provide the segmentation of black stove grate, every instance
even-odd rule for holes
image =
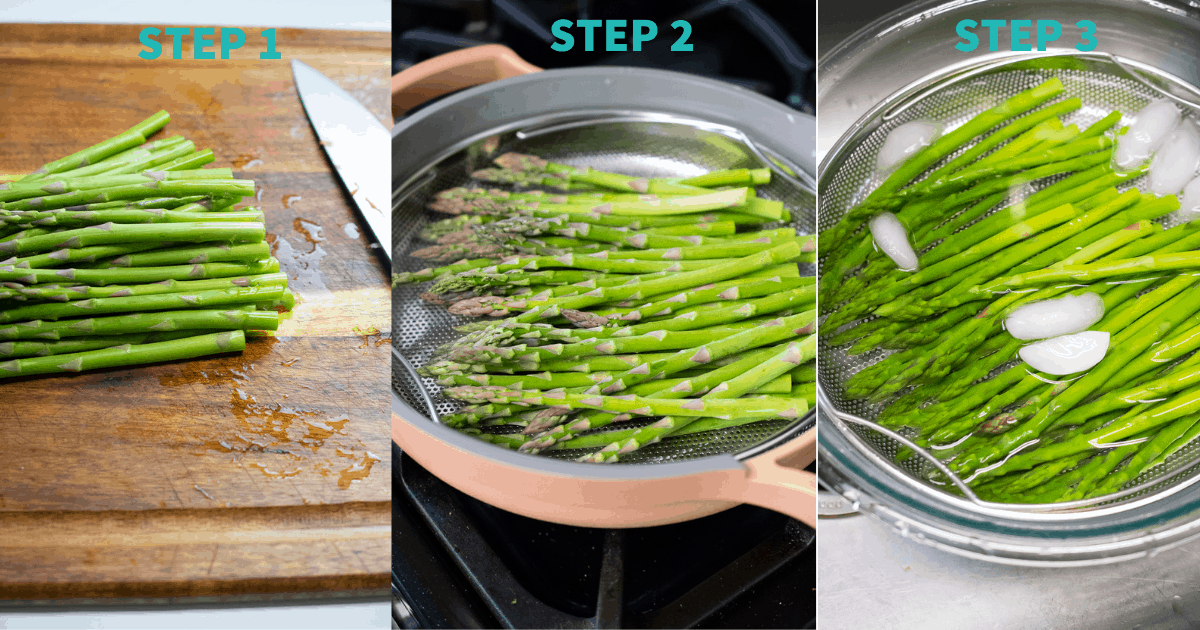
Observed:
[[[395,448],[393,481],[394,588],[406,627],[616,628],[793,628],[806,627],[815,616],[815,534],[810,528],[777,513],[747,505],[679,524],[622,530],[564,526],[519,516],[482,503],[446,485]]]

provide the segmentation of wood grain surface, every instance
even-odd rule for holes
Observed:
[[[158,597],[386,588],[389,562],[390,472],[388,396],[390,310],[386,267],[368,240],[302,109],[291,76],[289,59],[300,59],[333,79],[388,124],[389,35],[383,33],[278,29],[279,60],[259,60],[265,42],[256,29],[245,29],[247,43],[227,60],[194,60],[190,36],[183,42],[183,59],[171,60],[169,37],[160,60],[139,59],[138,26],[0,25],[0,173],[23,173],[115,134],[162,108],[173,116],[163,135],[180,134],[217,154],[216,167],[233,167],[236,176],[255,179],[272,247],[298,296],[298,306],[275,335],[251,340],[243,354],[94,373],[0,381],[0,597],[35,598],[108,596]]]

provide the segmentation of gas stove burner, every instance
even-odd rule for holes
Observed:
[[[815,113],[815,30],[811,27],[816,3],[763,0],[711,0],[707,2],[673,0],[651,3],[617,0],[602,2],[546,3],[521,0],[458,0],[438,2],[407,0],[394,5],[393,73],[436,55],[479,45],[500,43],[511,48],[527,61],[542,68],[597,66],[628,66],[673,70],[722,80],[770,97],[804,113]],[[549,45],[557,40],[548,29],[557,19],[627,19],[631,15],[654,21],[659,28],[658,36],[643,45],[641,51],[613,52],[584,51],[582,45],[565,52],[554,51]],[[681,18],[694,26],[688,41],[694,48],[686,54],[670,50],[679,33],[667,26]]]
[[[815,532],[799,522],[767,510],[746,505],[685,523],[647,528],[605,529],[565,526],[526,518],[486,505],[451,488],[394,448],[393,587],[399,627],[464,627],[557,628],[808,627],[815,616]]]

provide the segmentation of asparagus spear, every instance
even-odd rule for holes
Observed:
[[[205,308],[241,304],[253,304],[273,301],[282,297],[287,287],[278,285],[268,285],[257,287],[237,287],[225,289],[216,289],[191,293],[174,293],[94,298],[62,303],[46,303],[8,309],[0,312],[0,324],[33,320],[54,320],[91,315],[194,308]]]
[[[129,201],[115,201],[86,204],[66,207],[62,209],[69,212],[79,212],[109,210],[144,209],[176,209],[193,204],[197,204],[208,209],[212,209],[213,199],[205,195],[191,195],[178,197],[158,197]]]
[[[262,222],[263,214],[258,211],[228,212],[207,212],[173,211],[149,209],[147,210],[116,210],[70,213],[55,211],[25,213],[7,218],[16,219],[10,225],[32,226],[81,227],[107,223],[130,224],[157,223],[232,222]]]
[[[1124,362],[1115,359],[1115,355],[1111,355],[1079,379],[1073,382],[1060,394],[1056,396],[1032,418],[1015,429],[997,437],[994,443],[965,453],[951,464],[951,468],[960,473],[970,473],[1008,453],[1020,445],[1038,436],[1044,428],[1052,422],[1054,416],[1065,412],[1092,394],[1123,366]],[[1142,326],[1136,326],[1114,336],[1112,346],[1122,348],[1127,355],[1137,356],[1171,331],[1171,322],[1179,322],[1191,316],[1200,306],[1194,287],[1190,287],[1141,318]],[[1196,278],[1185,278],[1194,284]],[[1169,324],[1164,326],[1157,322]]]
[[[0,297],[9,297],[20,296],[32,301],[48,301],[61,302],[91,298],[122,297],[168,293],[184,293],[207,290],[278,285],[287,285],[287,274],[279,273],[264,273],[256,275],[221,277],[211,279],[187,281],[171,280],[131,285],[89,286],[85,285],[73,286],[37,285],[16,289],[7,289],[10,293],[0,293]]]
[[[80,177],[103,173],[131,164],[136,164],[156,154],[161,155],[164,149],[168,149],[183,144],[189,144],[183,136],[173,136],[152,142],[148,142],[121,152],[95,163],[68,171],[70,177]],[[53,179],[48,176],[45,180]]]
[[[26,322],[0,329],[0,340],[56,340],[69,337],[183,330],[275,330],[278,325],[278,313],[271,311],[257,311],[251,306],[225,310],[194,310],[147,313],[55,322]]]
[[[659,331],[695,330],[712,327],[756,316],[778,312],[787,309],[806,307],[815,304],[815,286],[805,286],[781,292],[761,298],[750,300],[743,304],[705,311],[701,313],[696,311],[687,312],[666,320],[640,323],[616,329],[608,336],[612,338],[629,337]]]
[[[623,442],[635,434],[640,429],[633,428],[611,431],[592,433],[575,437],[569,441],[560,442],[546,448],[548,451],[595,449],[614,442]],[[762,421],[756,418],[735,418],[731,419],[709,418],[702,418],[674,432],[670,437],[678,437],[737,427]],[[490,434],[464,430],[480,439],[512,449],[518,449],[532,438],[522,434]]]
[[[210,263],[153,267],[95,269],[56,269],[6,270],[0,266],[0,282],[7,281],[22,284],[43,284],[70,281],[85,285],[102,286],[113,284],[142,284],[172,280],[193,280],[273,273],[279,271],[279,261],[271,258],[269,261],[246,264],[228,263]]]
[[[711,410],[720,404],[716,401],[757,400],[764,399],[740,399],[745,394],[751,392],[778,376],[815,357],[815,338],[810,337],[805,343],[790,343],[783,351],[757,366],[721,384],[698,399],[692,399],[682,403],[680,408]],[[638,430],[620,442],[613,442],[584,460],[602,463],[613,463],[623,454],[627,454],[649,444],[655,443],[697,421],[697,418],[667,416],[648,426]],[[803,399],[774,399],[778,417],[796,417],[807,409],[807,401]],[[786,400],[800,400],[803,404],[787,406]],[[687,417],[691,414],[675,414]],[[799,410],[794,416],[793,408]]]
[[[538,389],[543,390],[562,388],[588,388],[594,385],[611,379],[613,375],[606,372],[592,372],[587,374],[571,372],[561,373],[542,372],[536,373],[509,375],[484,374],[464,375],[451,375],[439,379],[439,384],[446,387],[483,385],[518,390]],[[765,394],[789,394],[792,390],[791,379],[786,375],[782,375],[760,385],[754,392]],[[666,379],[671,387],[676,386],[685,379]]]
[[[202,167],[206,164],[212,163],[215,159],[211,149],[206,149],[202,151],[197,151],[181,157],[176,157],[175,160],[162,164],[158,169],[163,170],[189,170]]]
[[[150,267],[177,264],[196,264],[218,262],[238,262],[247,263],[270,258],[270,246],[264,241],[254,243],[229,244],[221,243],[208,243],[193,247],[173,247],[151,251],[133,252],[96,264],[94,268],[140,267]]]
[[[649,302],[622,312],[617,319],[628,322],[677,314],[677,311],[691,305],[700,304],[722,300],[735,300],[766,295],[799,287],[812,287],[812,281],[808,279],[795,279],[785,278],[777,275],[759,280],[745,278],[715,283],[710,287],[706,285]]]
[[[40,252],[63,248],[77,248],[98,245],[154,241],[191,242],[219,241],[238,242],[259,242],[265,239],[265,227],[260,223],[247,223],[241,222],[225,223],[210,223],[160,224],[126,224],[108,223],[38,236],[34,236],[0,243],[0,254],[23,254]]]
[[[478,171],[472,175],[485,181],[526,182],[541,182],[545,185],[564,184],[571,181],[585,183],[615,190],[643,193],[694,193],[697,187],[708,185],[718,186],[731,185],[751,185],[769,182],[769,169],[720,171],[678,182],[662,179],[639,178],[599,171],[589,168],[578,168],[546,161],[533,155],[506,153],[493,160],[502,171]]]
[[[254,194],[254,182],[247,180],[223,179],[186,179],[182,180],[150,181],[144,184],[131,184],[30,197],[0,204],[0,210],[13,211],[36,210],[48,210],[86,204],[117,201],[146,199],[164,196],[181,196],[204,195],[208,196],[227,195],[249,196]]]
[[[660,399],[632,396],[610,396],[530,391],[517,391],[479,386],[462,386],[443,390],[451,397],[474,402],[509,402],[545,406],[564,407],[570,409],[599,409],[646,416],[676,415],[700,417],[711,416],[729,416],[767,418],[797,418],[807,409],[802,401],[772,397],[728,399],[705,398],[697,399]],[[795,365],[785,366],[784,372]]]
[[[210,150],[196,152],[194,144],[179,136],[146,143],[145,138],[165,125],[170,116],[162,111],[123,133],[0,187],[0,253],[9,256],[0,266],[0,322],[8,324],[0,333],[0,355],[14,360],[0,364],[4,376],[87,369],[183,358],[245,347],[243,329],[273,330],[279,322],[275,308],[291,309],[295,301],[264,240],[263,214],[254,209],[230,211],[241,199],[256,192],[252,181],[234,179],[230,168],[198,169],[215,158]]]
[[[666,358],[640,363],[603,385],[597,384],[589,393],[611,394],[628,390],[651,379],[673,374],[696,365],[704,365],[745,350],[788,340],[811,333],[813,321],[813,312],[768,321],[765,325],[679,351]],[[521,449],[534,452],[583,431],[597,428],[615,420],[614,414],[591,414],[569,425],[561,425],[539,436]],[[721,381],[711,382],[715,378],[726,379],[728,374],[737,374],[762,359],[752,354],[741,363],[715,370],[704,380],[699,380],[686,387],[677,387],[662,393],[662,397],[683,396],[714,386]]]
[[[876,297],[876,292],[860,292],[858,299],[843,307],[827,320],[827,325],[835,327],[840,326],[866,314],[872,306],[877,306],[884,299],[891,299],[901,294],[896,292],[895,282],[913,282],[910,278],[911,274],[900,274],[892,277],[893,282],[880,286],[881,297]],[[1012,183],[1001,178],[969,190],[977,191],[972,197],[985,197],[995,192],[993,189],[1006,190]],[[1039,206],[1023,206],[1016,209],[1019,213],[1015,216],[1024,222],[1045,222],[1046,219],[1026,210]],[[1013,222],[1001,214],[994,217],[998,225],[1005,229],[1011,228]],[[1039,172],[1035,175],[1027,173],[1012,177],[1044,177],[1054,173]],[[1085,212],[1088,208],[1079,203],[1066,203],[1062,205],[1072,205]],[[1061,197],[1049,197],[1043,203],[1062,201]],[[1096,165],[1090,162],[1078,164],[1081,169]],[[1100,156],[1099,160],[1091,160],[1096,163],[1107,161],[1108,157]],[[1069,172],[1072,168],[1060,168],[1055,172]],[[975,229],[962,233],[977,233]],[[945,286],[939,286],[936,290],[944,290]],[[973,240],[968,240],[967,243],[978,243]],[[1056,210],[1063,206],[1055,206]],[[980,236],[987,234],[985,230]],[[928,261],[922,264],[929,265]],[[993,218],[989,218],[989,224]],[[946,269],[943,265],[940,269]]]
[[[0,262],[0,265],[11,266],[16,269],[58,267],[73,263],[92,263],[99,259],[120,256],[126,254],[160,248],[170,244],[159,242],[145,242],[141,243],[110,245],[102,245],[72,249],[66,248],[45,253],[22,257],[13,257]]]
[[[1132,259],[1126,259],[1083,265],[1066,265],[1005,277],[981,287],[972,287],[971,292],[978,295],[1027,286],[1043,284],[1067,280],[1089,282],[1099,279],[1137,275],[1148,273],[1178,270],[1189,270],[1200,268],[1200,252],[1180,252],[1182,253],[1150,255]]]
[[[12,341],[0,343],[0,358],[6,359],[78,353],[129,344],[136,345],[192,337],[207,333],[209,331],[185,330],[160,333],[143,333],[116,335],[80,337],[59,341]]]
[[[145,120],[135,125],[125,132],[68,156],[48,163],[21,179],[26,183],[41,179],[50,174],[55,174],[92,164],[112,155],[143,143],[146,136],[153,134],[168,123],[171,117],[164,111],[160,111]]]
[[[0,363],[0,378],[51,373],[74,372],[193,358],[220,353],[242,351],[245,347],[245,334],[241,329],[167,341],[134,345],[127,344],[110,348],[55,356],[22,358]]]
[[[667,291],[694,287],[731,278],[772,265],[780,264],[797,258],[803,250],[800,245],[793,241],[758,253],[725,263],[714,264],[704,269],[683,273],[670,277],[651,280],[630,286],[599,288],[582,295],[554,299],[550,306],[531,310],[517,317],[517,321],[535,321],[539,319],[557,315],[564,309],[575,309]]]
[[[1082,101],[1077,97],[1072,97],[1048,106],[1016,119],[990,135],[934,171],[927,177],[927,181],[935,181],[962,168],[1007,141],[1021,135],[1045,122],[1049,121],[1078,109],[1082,106]],[[1019,153],[1029,146],[1019,145],[1007,153]],[[991,155],[1001,158],[1006,157],[1004,148]],[[1037,136],[1031,136],[1035,142],[1040,142],[1041,138]]]
[[[1055,77],[1030,90],[1023,92],[976,116],[963,125],[937,139],[904,163],[867,197],[865,203],[886,197],[913,181],[918,175],[980,134],[1002,121],[1033,109],[1057,95],[1064,89],[1060,81]],[[840,248],[842,241],[875,211],[860,211],[853,209],[836,226],[820,236],[830,251]]]

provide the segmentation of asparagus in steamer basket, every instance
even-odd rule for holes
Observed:
[[[211,150],[196,151],[193,143],[177,136],[148,142],[171,118],[164,110],[111,138],[0,185],[0,378],[129,366],[241,351],[250,336],[277,329],[281,311],[291,310],[295,300],[266,243],[262,212],[255,209],[233,209],[241,200],[254,195],[254,181],[236,179],[229,168],[201,168],[215,159]]]
[[[459,187],[437,193],[429,209],[452,216],[425,227],[420,238],[436,243],[413,254],[442,265],[394,276],[394,284],[433,281],[423,298],[459,315],[490,318],[458,327],[465,336],[436,350],[421,374],[439,379],[443,394],[468,404],[440,420],[482,440],[529,453],[572,451],[580,461],[613,462],[650,444],[678,436],[708,437],[715,431],[766,421],[798,419],[815,401],[815,279],[801,275],[797,262],[815,262],[815,239],[776,226],[791,219],[781,202],[758,197],[754,186],[770,183],[769,169],[734,169],[688,178],[644,178],[558,164],[530,155],[506,154],[472,177],[490,183],[541,186],[551,192]]]
[[[1061,83],[1053,79],[984,112],[917,152],[821,237],[827,268],[821,289],[829,342],[854,354],[882,348],[891,351],[844,381],[838,394],[844,399],[867,399],[880,408],[875,421],[904,433],[937,457],[986,500],[1013,503],[1049,503],[1099,497],[1125,488],[1200,436],[1196,362],[1200,360],[1200,314],[1196,272],[1200,267],[1200,223],[1189,223],[1200,200],[1183,195],[1183,214],[1178,194],[1200,165],[1200,134],[1170,103],[1157,102],[1134,114],[1133,130],[1110,131],[1125,116],[1113,111],[1083,130],[1057,119],[1079,108],[1079,98],[1048,102],[1065,92]],[[1030,183],[1041,189],[1007,207],[1008,188]],[[1158,146],[1169,159],[1148,161]],[[964,153],[942,164],[945,157],[966,146]],[[1153,195],[1130,186],[1152,187]]]

